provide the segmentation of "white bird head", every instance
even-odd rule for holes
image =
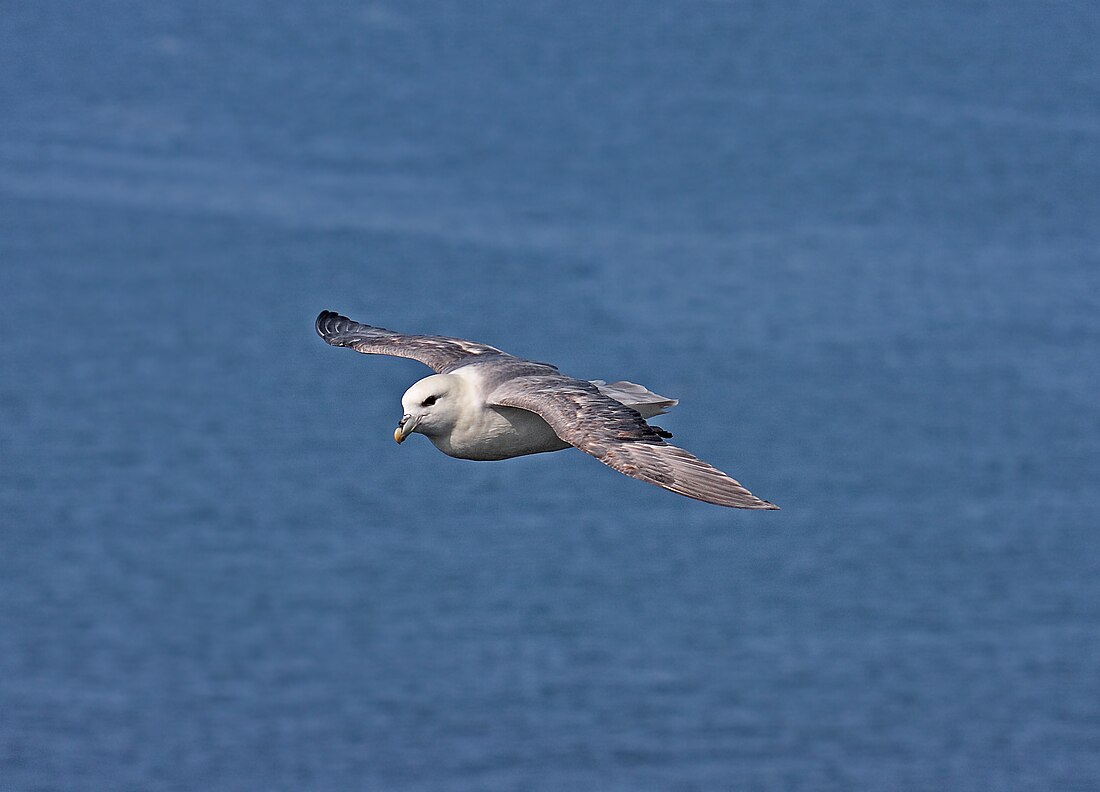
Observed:
[[[451,430],[460,417],[460,398],[464,392],[462,379],[451,374],[438,374],[424,378],[411,386],[402,397],[403,416],[394,433],[395,442],[400,443],[410,434],[416,432],[429,436],[445,434]]]

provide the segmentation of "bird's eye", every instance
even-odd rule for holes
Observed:
[[[435,395],[431,395],[422,401],[422,406],[427,407],[432,406],[436,402],[438,397]]]

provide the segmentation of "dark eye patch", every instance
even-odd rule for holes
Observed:
[[[436,403],[438,397],[436,395],[432,395],[423,400],[422,406],[427,407],[432,405]]]

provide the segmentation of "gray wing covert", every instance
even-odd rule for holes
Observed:
[[[380,354],[413,359],[423,363],[438,373],[443,373],[480,355],[506,355],[502,351],[494,347],[462,339],[427,335],[408,335],[359,323],[332,311],[322,311],[316,319],[315,326],[318,335],[327,343],[334,346],[348,347],[364,354]]]
[[[492,404],[530,410],[545,420],[562,440],[593,456],[617,471],[688,497],[722,506],[751,509],[778,509],[775,505],[754,496],[737,481],[682,449],[668,444],[636,411],[602,394],[590,383],[558,375],[515,378],[502,384],[488,396]]]

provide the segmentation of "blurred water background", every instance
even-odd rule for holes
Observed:
[[[815,2],[198,2],[4,3],[0,26],[0,790],[1082,790],[1100,788],[1100,17],[1095,3]],[[419,436],[399,448],[390,439],[404,388],[428,371],[416,363],[329,349],[313,335],[312,319],[324,307],[393,329],[473,337],[587,378],[632,379],[683,402],[661,425],[784,511],[746,514],[695,503],[616,474],[576,451],[489,464],[449,460]]]

